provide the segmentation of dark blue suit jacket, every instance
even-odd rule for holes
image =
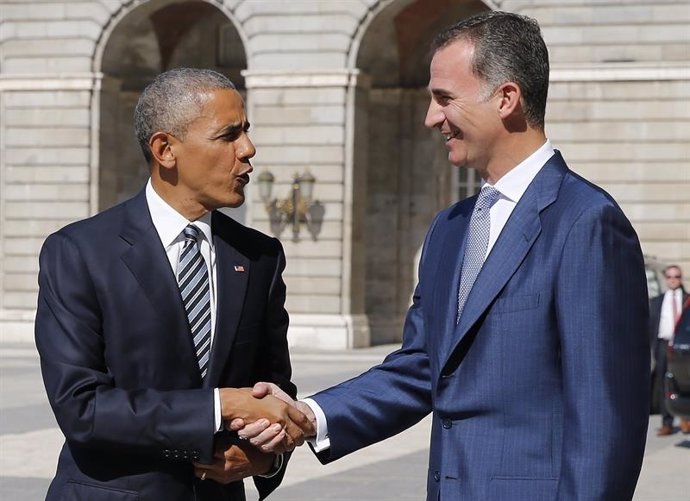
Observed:
[[[327,417],[331,448],[319,456],[325,463],[402,431],[433,411],[427,500],[432,501],[623,501],[631,499],[643,458],[649,409],[649,352],[646,330],[648,310],[644,264],[637,236],[618,206],[606,193],[569,171],[559,152],[540,171],[518,203],[481,270],[466,303],[460,323],[456,326],[457,292],[466,231],[476,196],[461,202],[438,214],[426,238],[414,299],[405,321],[403,347],[367,373],[314,396]]]
[[[230,437],[214,433],[213,387],[247,387],[260,380],[274,381],[294,396],[286,337],[288,317],[284,308],[285,286],[281,276],[285,263],[281,243],[214,211],[212,225],[217,267],[217,312],[209,372],[202,382],[178,285],[152,221],[143,190],[137,197],[86,220],[69,225],[47,239],[41,252],[36,338],[48,398],[66,440],[47,499],[102,501],[244,500],[242,482],[223,486],[211,481],[199,482],[193,475],[192,460],[211,463],[214,447]],[[255,479],[263,498],[277,486],[281,476]]]

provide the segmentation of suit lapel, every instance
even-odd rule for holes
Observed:
[[[127,204],[125,220],[120,236],[130,244],[130,248],[124,252],[121,258],[134,276],[151,304],[151,308],[163,327],[155,331],[165,333],[165,349],[173,349],[179,354],[182,366],[195,370],[198,376],[198,366],[184,308],[176,279],[170,266],[169,261],[150,216],[144,190]]]
[[[437,261],[438,265],[432,285],[433,297],[432,304],[437,305],[442,308],[437,317],[445,320],[442,324],[440,343],[445,348],[449,344],[448,340],[452,338],[454,332],[458,305],[458,287],[466,240],[466,234],[473,209],[477,197],[475,196],[456,206],[448,216],[448,223],[445,227],[445,234],[442,245],[442,250]],[[442,358],[446,352],[442,349],[437,352]]]
[[[241,315],[250,272],[250,260],[238,250],[238,246],[234,244],[233,240],[238,235],[233,235],[229,228],[214,211],[212,222],[214,244],[216,256],[217,287],[216,308],[216,319],[214,337],[208,374],[204,382],[204,386],[213,386],[217,382],[228,359],[230,350],[236,335],[238,325]]]
[[[446,345],[441,352],[445,358],[441,368],[445,365],[464,337],[484,314],[524,260],[529,251],[541,232],[540,212],[556,200],[559,188],[567,169],[561,155],[557,152],[545,165],[537,175],[517,204],[485,262],[475,282],[465,305],[463,314],[458,325],[453,325],[453,336],[446,336]],[[457,292],[458,277],[450,290]],[[454,322],[457,308],[452,316]]]

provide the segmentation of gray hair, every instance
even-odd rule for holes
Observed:
[[[225,76],[213,70],[192,68],[177,68],[165,72],[157,76],[144,90],[139,99],[134,112],[134,124],[135,134],[147,162],[151,163],[152,157],[149,145],[149,140],[153,134],[160,131],[169,133],[180,139],[184,139],[188,127],[199,115],[206,101],[205,92],[222,89],[236,89],[235,85]]]
[[[448,28],[435,37],[431,46],[432,54],[459,40],[471,42],[474,47],[472,66],[473,73],[486,83],[487,99],[502,83],[513,82],[518,84],[522,92],[525,116],[528,124],[543,131],[549,80],[549,63],[548,52],[537,21],[529,17],[507,12],[491,11],[461,21]]]

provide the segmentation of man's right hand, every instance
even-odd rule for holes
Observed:
[[[265,420],[250,422],[240,419],[235,419],[230,422],[230,428],[238,432],[238,436],[243,439],[248,439],[250,443],[265,452],[272,452],[277,453],[284,452],[284,443],[281,438],[281,429]],[[276,385],[272,383],[259,382],[251,390],[253,397],[262,399],[274,397],[279,399],[295,409],[307,419],[309,426],[302,428],[304,432],[303,439],[316,436],[316,418],[310,407],[303,402],[294,400]]]
[[[240,421],[245,424],[250,425],[254,423],[277,432],[273,434],[270,451],[266,448],[260,448],[266,452],[278,452],[291,451],[297,446],[302,445],[306,437],[314,434],[314,427],[305,414],[296,407],[279,398],[267,393],[259,397],[253,395],[254,390],[230,388],[220,388],[221,413],[223,420],[227,422]],[[275,440],[280,434],[285,434],[280,440]]]

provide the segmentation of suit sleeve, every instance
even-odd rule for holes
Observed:
[[[77,245],[62,232],[47,238],[40,255],[39,292],[35,329],[36,344],[40,355],[43,378],[49,401],[63,434],[73,446],[159,455],[210,462],[213,454],[213,389],[197,389],[162,391],[144,388],[133,390],[119,389],[107,366],[99,299]]]
[[[562,500],[631,500],[640,469],[645,445],[649,405],[649,379],[648,306],[643,259],[636,233],[617,206],[611,204],[586,209],[571,228],[564,248],[556,281],[556,311],[560,340],[563,377],[564,435],[561,463],[561,476],[557,499]]]
[[[419,267],[419,283],[414,292],[412,305],[408,310],[403,330],[402,348],[392,353],[382,363],[359,376],[310,397],[322,408],[327,420],[330,448],[317,454],[320,461],[325,464],[367,446],[390,437],[414,425],[432,411],[431,371],[427,350],[422,291],[422,278],[427,249],[439,217],[437,216],[426,237]]]

